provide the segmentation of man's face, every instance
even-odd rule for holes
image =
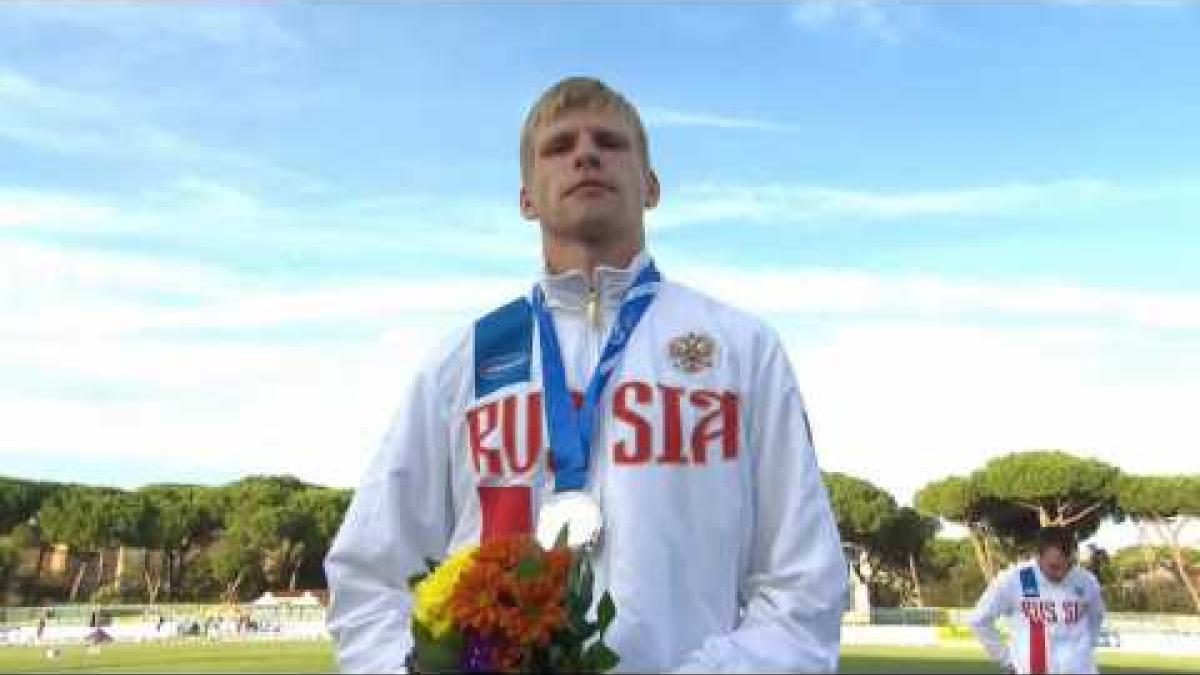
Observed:
[[[527,184],[522,186],[520,197],[522,214],[529,220],[539,220],[543,227],[568,236],[597,241],[628,235],[641,236],[643,210],[658,204],[659,183],[651,170],[643,165],[634,130],[615,109],[602,108],[566,110],[555,119],[537,128],[532,137],[532,158]]]
[[[1038,554],[1038,564],[1044,576],[1056,583],[1061,582],[1066,576],[1073,565],[1072,558],[1056,547],[1049,547]]]

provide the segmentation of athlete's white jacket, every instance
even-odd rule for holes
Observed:
[[[996,577],[980,599],[970,618],[970,623],[990,656],[999,663],[1010,665],[1019,673],[1097,673],[1094,652],[1104,618],[1105,609],[1100,587],[1092,573],[1076,565],[1060,583],[1053,582],[1044,576],[1034,559],[1010,568]],[[1011,638],[1007,650],[994,622],[1001,617],[1007,620]]]
[[[812,445],[801,395],[779,338],[760,321],[678,284],[665,281],[638,326],[606,390],[596,426],[588,486],[604,511],[605,534],[595,562],[597,592],[611,590],[619,612],[606,640],[621,656],[619,671],[832,671],[837,668],[847,569]],[[408,575],[423,569],[423,561],[479,542],[481,528],[480,486],[532,486],[534,510],[551,493],[542,410],[538,340],[512,321],[526,305],[521,300],[489,315],[453,339],[423,367],[359,487],[325,563],[332,596],[329,624],[343,671],[398,671],[410,647]],[[580,271],[542,279],[559,338],[569,388],[584,391],[626,287],[649,258],[642,252],[627,269],[598,268],[594,292]],[[497,330],[513,350],[476,354]],[[599,299],[590,321],[586,309],[589,297]]]

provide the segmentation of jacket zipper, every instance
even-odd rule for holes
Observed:
[[[585,307],[587,319],[590,326],[598,332],[601,322],[601,318],[598,294],[598,290],[594,288],[590,288],[585,301]]]

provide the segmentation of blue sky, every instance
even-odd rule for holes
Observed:
[[[809,401],[823,466],[868,477],[905,500],[926,480],[969,470],[1003,451],[1050,447],[1105,459],[1133,472],[1200,472],[1192,421],[1200,390],[1200,159],[1199,5],[1184,3],[908,3],[624,4],[197,3],[7,3],[0,5],[0,348],[0,464],[8,474],[133,486],[160,480],[225,481],[252,471],[288,472],[335,486],[355,484],[415,364],[439,336],[526,288],[540,263],[536,229],[516,213],[518,129],[528,106],[541,90],[565,75],[598,75],[626,93],[642,110],[664,191],[663,204],[649,215],[649,246],[668,276],[751,308],[781,330]]]

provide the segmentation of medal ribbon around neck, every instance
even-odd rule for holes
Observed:
[[[545,296],[540,284],[534,284],[532,307],[537,322],[541,354],[542,376],[548,431],[555,468],[555,492],[584,489],[586,482],[595,420],[601,397],[637,325],[658,291],[661,276],[653,262],[649,261],[623,295],[618,315],[587,388],[582,407],[576,410],[568,390],[562,357],[551,314],[546,305]]]

